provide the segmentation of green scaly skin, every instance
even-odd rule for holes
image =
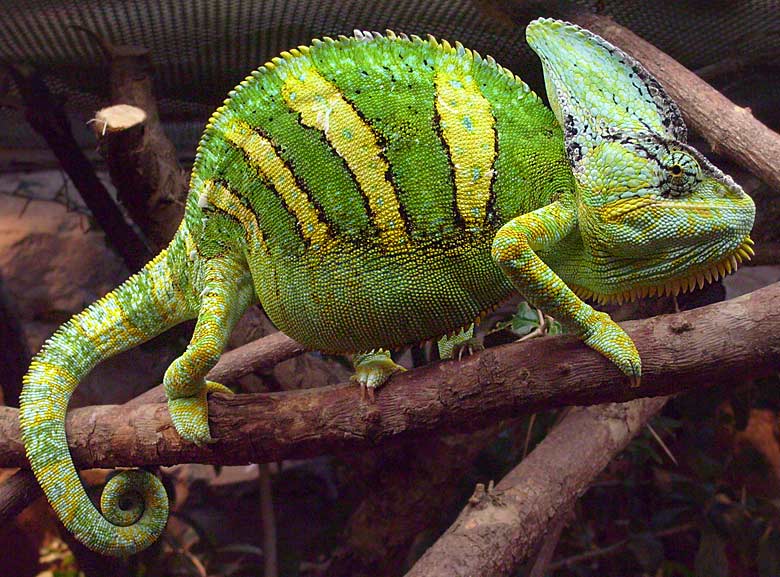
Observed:
[[[203,379],[221,353],[234,324],[252,302],[259,301],[278,328],[311,349],[335,353],[359,353],[357,371],[362,385],[375,387],[399,368],[382,351],[458,332],[515,291],[580,334],[586,343],[609,358],[636,384],[641,376],[640,360],[632,341],[612,319],[580,300],[619,301],[647,294],[674,294],[727,273],[752,252],[749,237],[755,205],[736,184],[685,143],[685,128],[675,103],[639,64],[598,37],[570,24],[543,19],[528,26],[527,40],[542,59],[552,111],[512,73],[464,48],[433,40],[361,33],[292,50],[260,68],[238,86],[208,124],[196,158],[184,221],[170,247],[138,274],[58,330],[32,363],[23,391],[20,423],[31,466],[60,518],[82,543],[102,553],[127,556],[151,544],[164,527],[168,504],[159,481],[147,473],[124,474],[103,492],[104,519],[85,495],[67,448],[64,429],[65,410],[72,390],[97,362],[154,336],[181,320],[198,317],[189,349],[168,368],[164,381],[173,423],[183,437],[197,443],[209,443],[206,392],[225,389]],[[126,490],[139,497],[132,512],[117,510]]]

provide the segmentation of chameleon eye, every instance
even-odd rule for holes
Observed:
[[[661,186],[662,196],[669,197],[678,197],[688,193],[701,181],[701,172],[699,164],[696,159],[685,151],[677,150],[673,150],[661,160],[663,175]]]

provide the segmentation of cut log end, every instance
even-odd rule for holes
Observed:
[[[137,107],[125,104],[118,104],[101,109],[95,115],[93,122],[93,128],[97,136],[101,136],[111,132],[123,131],[144,123],[147,117],[145,111]]]

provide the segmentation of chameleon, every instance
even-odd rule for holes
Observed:
[[[754,203],[740,187],[687,143],[686,127],[676,104],[641,64],[603,39],[573,24],[540,18],[527,25],[526,39],[541,60],[550,107],[515,74],[458,43],[387,32],[325,38],[283,53],[243,79],[209,120],[195,157],[183,220],[170,245],[136,274],[58,329],[31,363],[21,395],[20,426],[31,468],[64,526],[83,544],[106,555],[127,556],[146,548],[158,538],[167,522],[168,500],[159,478],[146,471],[123,471],[103,488],[100,512],[85,493],[67,446],[64,422],[69,398],[81,379],[101,360],[138,344],[187,319],[197,319],[189,346],[167,369],[163,381],[173,426],[184,439],[200,444],[212,442],[208,424],[207,393],[230,390],[204,378],[222,352],[232,328],[248,307],[258,302],[279,329],[309,349],[353,356],[358,382],[372,391],[400,369],[386,351],[448,335],[456,335],[515,292],[581,336],[584,343],[613,362],[633,385],[641,379],[641,360],[633,342],[610,316],[585,302],[606,303],[691,290],[731,272],[753,253]]]

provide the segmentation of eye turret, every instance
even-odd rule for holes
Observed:
[[[663,157],[660,162],[662,172],[661,187],[661,195],[665,197],[680,197],[690,192],[695,186],[701,182],[701,169],[697,160],[687,152],[679,150],[673,150]]]

